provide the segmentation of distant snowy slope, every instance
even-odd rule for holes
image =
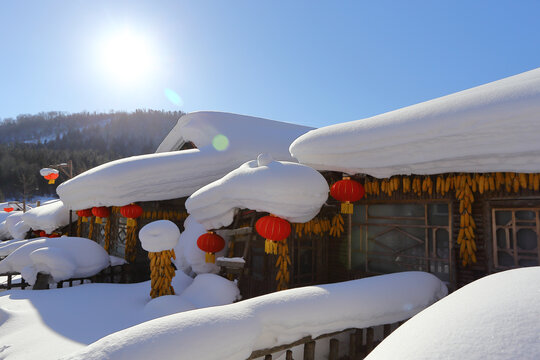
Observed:
[[[96,206],[121,206],[134,202],[172,199],[188,196],[201,187],[220,178],[246,161],[256,158],[262,152],[270,153],[275,159],[292,161],[288,148],[290,142],[310,128],[257,118],[225,113],[200,112],[183,116],[172,132],[187,141],[192,141],[198,149],[158,153],[131,157],[110,162],[89,170],[58,186],[57,192],[63,202],[72,209],[80,209]]]
[[[476,359],[480,360],[515,359],[523,360],[540,358],[540,291],[538,285],[540,281],[540,266],[506,271],[488,276],[467,285],[420,313],[400,327],[387,338],[366,358],[372,360],[398,359],[403,360],[444,359]]]
[[[431,174],[449,172],[493,172],[497,171],[540,172],[540,143],[537,138],[540,131],[540,68],[534,70],[436,99],[369,118],[330,126],[311,131],[295,140],[290,147],[291,154],[300,162],[320,170],[334,170],[352,174],[363,173],[378,177],[386,177],[399,174]]]

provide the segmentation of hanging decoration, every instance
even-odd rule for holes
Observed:
[[[110,211],[108,207],[101,206],[103,207],[94,207],[91,209],[92,215],[94,215],[96,218],[95,224],[102,224],[103,220],[103,218],[108,218],[110,215]]]
[[[171,283],[172,279],[175,275],[175,271],[170,258],[176,259],[174,249],[166,250],[159,252],[147,252],[150,260],[151,278],[151,292],[150,294],[151,298],[155,298],[159,296],[168,295],[175,295],[174,289]]]
[[[14,210],[14,208],[12,207],[6,207],[3,209],[5,212],[9,212],[8,213]]]
[[[290,259],[288,245],[286,241],[278,243],[278,253],[279,255],[276,261],[276,268],[278,269],[276,277],[276,281],[278,282],[277,287],[277,291],[283,290],[287,289],[290,279],[290,274],[288,268],[289,265],[291,265],[291,261]]]
[[[125,258],[128,262],[132,262],[136,259],[137,227],[137,218],[143,215],[143,211],[142,207],[136,204],[131,204],[120,207],[120,212],[123,217],[127,218],[127,226],[125,246]]]
[[[215,233],[210,231],[200,236],[197,241],[197,245],[201,250],[205,252],[205,262],[209,263],[215,263],[215,253],[221,251],[225,246],[225,242],[223,238]]]
[[[88,217],[90,217],[94,214],[92,214],[92,209],[84,209],[82,210],[77,210],[76,213],[83,223],[84,222],[88,222]]]
[[[59,171],[55,169],[49,168],[42,168],[40,171],[40,175],[44,177],[44,178],[50,182],[47,183],[51,184],[54,184],[56,179],[59,177]]]
[[[358,181],[352,180],[348,176],[344,176],[342,180],[338,181],[331,186],[330,191],[330,195],[335,199],[342,202],[341,207],[341,213],[348,214],[353,214],[353,206],[352,202],[362,199],[365,193],[365,189]]]
[[[289,235],[291,231],[291,227],[288,221],[273,215],[261,217],[256,223],[256,230],[260,236],[266,239],[265,242],[265,253],[270,254],[277,254],[277,243],[286,239]]]

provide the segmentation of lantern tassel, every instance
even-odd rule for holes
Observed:
[[[344,214],[353,214],[354,205],[350,202],[346,201],[348,202],[343,202],[341,205],[341,213]]]
[[[265,242],[265,253],[268,254],[273,254],[277,255],[278,243],[269,239],[266,239]]]
[[[215,263],[215,254],[207,252],[205,255],[205,262],[208,263]]]
[[[102,224],[102,218],[100,217],[96,217],[95,223],[98,224]]]
[[[48,182],[48,184],[54,184],[55,183],[55,179],[50,179]]]
[[[88,223],[88,218],[84,216],[82,218],[82,222],[86,223],[87,221]]]

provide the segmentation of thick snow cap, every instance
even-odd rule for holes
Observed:
[[[260,154],[257,160],[247,162],[222,178],[202,188],[190,196],[186,202],[186,209],[200,223],[207,229],[215,229],[232,224],[236,208],[245,208],[265,212],[269,212],[293,222],[305,222],[311,220],[318,212],[327,199],[329,190],[327,182],[321,174],[308,166],[290,162],[273,161],[269,154]]]
[[[380,344],[367,358],[371,360],[386,359],[491,359],[539,359],[540,349],[540,292],[537,287],[540,280],[540,266],[506,271],[488,276],[467,285],[423,311],[405,323]]]
[[[180,232],[176,224],[168,220],[158,220],[145,225],[139,232],[139,236],[143,249],[149,252],[158,252],[173,249],[177,244],[180,237]]]
[[[311,129],[307,127],[247,116],[215,112],[198,112],[184,115],[160,146],[156,154],[135,156],[110,162],[89,170],[58,186],[57,193],[67,206],[75,210],[98,206],[120,206],[139,201],[155,201],[186,197],[203,186],[218,179],[244,162],[254,158],[261,152],[268,152],[276,159],[294,161],[288,150],[290,143],[297,137]],[[176,151],[182,143],[192,141],[198,149]]]
[[[311,131],[295,140],[290,147],[291,154],[300,162],[320,170],[333,170],[351,174],[362,173],[382,178],[402,174],[432,174],[450,172],[540,172],[540,143],[537,136],[540,131],[540,68],[534,70],[436,99],[369,118],[330,126]]]
[[[69,210],[61,200],[52,200],[47,202],[46,202],[41,206],[33,208],[22,215],[22,219],[32,230],[43,230],[47,233],[50,233],[59,228],[69,224]],[[77,215],[73,212],[72,217],[73,222],[77,220]]]

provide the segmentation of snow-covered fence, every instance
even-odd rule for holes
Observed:
[[[19,288],[23,290],[30,285],[24,281],[20,275],[21,274],[10,272],[10,273],[6,273],[0,274],[0,290],[10,290],[14,288]]]
[[[301,351],[303,360],[313,360],[325,355],[330,360],[347,360],[362,359],[368,355],[382,340],[406,321],[402,321],[391,324],[387,324],[379,326],[360,329],[348,329],[321,335],[314,338],[310,336],[304,337],[294,342],[266,349],[258,350],[253,351],[248,360],[260,359],[269,360],[273,360],[273,354],[277,354],[277,358],[281,359],[285,350],[285,360],[293,360],[293,350]],[[323,344],[323,349],[319,350],[316,346],[318,341],[329,339],[328,344]],[[380,330],[378,336],[375,336],[376,330]],[[343,345],[348,348],[342,349]]]

